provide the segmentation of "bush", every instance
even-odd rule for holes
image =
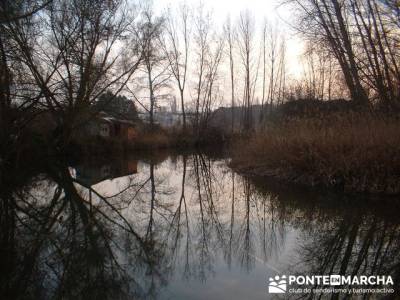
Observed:
[[[132,142],[130,146],[133,148],[138,149],[148,149],[165,148],[169,147],[170,143],[170,138],[168,134],[164,130],[158,129],[160,130],[145,131],[141,132],[136,139]]]
[[[354,113],[329,114],[322,118],[300,118],[287,120],[269,127],[263,132],[246,140],[242,140],[235,148],[232,164],[238,168],[262,175],[268,175],[313,186],[318,185],[338,188],[349,191],[395,194],[400,193],[400,134],[400,122],[398,118],[391,117],[369,113]]]

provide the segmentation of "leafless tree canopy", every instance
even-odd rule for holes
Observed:
[[[228,18],[224,25],[219,25],[204,5],[193,7],[180,3],[161,12],[153,7],[151,2],[134,4],[125,0],[92,1],[88,0],[7,1],[0,4],[0,116],[2,145],[17,144],[24,129],[41,115],[52,124],[51,143],[62,147],[69,144],[74,134],[95,115],[93,105],[102,94],[110,90],[115,96],[121,93],[127,95],[143,110],[148,113],[151,127],[157,122],[153,119],[158,109],[177,95],[184,130],[192,130],[197,136],[212,127],[214,112],[219,106],[231,106],[230,131],[248,132],[263,127],[272,109],[287,100],[302,97],[323,100],[331,100],[338,97],[348,98],[361,107],[376,106],[392,111],[399,108],[400,95],[399,36],[400,25],[398,2],[389,0],[291,0],[283,2],[284,7],[292,8],[295,16],[291,24],[301,35],[306,48],[303,59],[304,73],[301,79],[295,80],[288,73],[287,37],[278,24],[266,19],[259,25],[250,11],[244,11],[235,19]]]
[[[398,45],[399,39],[399,20],[398,16],[399,8],[393,1],[357,0],[297,0],[289,2],[299,10],[297,27],[306,39],[326,50],[328,54],[334,57],[336,62],[340,67],[343,77],[352,99],[361,104],[378,102],[390,109],[398,108],[399,102],[399,49]]]

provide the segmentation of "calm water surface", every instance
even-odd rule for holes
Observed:
[[[142,159],[131,157],[108,160],[87,159],[82,163],[65,165],[55,163],[45,170],[34,172],[24,180],[11,183],[2,190],[1,235],[1,292],[4,299],[274,299],[268,292],[268,280],[270,276],[286,274],[322,275],[328,274],[367,275],[392,275],[397,289],[400,275],[400,223],[396,199],[389,200],[346,197],[272,184],[262,179],[241,177],[227,166],[228,159],[211,157],[204,154],[164,155]],[[304,295],[286,294],[277,298],[283,299],[304,297],[318,300],[321,295]],[[328,294],[321,298],[341,299],[345,296]],[[382,295],[363,298],[380,299]],[[386,295],[388,299],[397,297],[393,294]]]

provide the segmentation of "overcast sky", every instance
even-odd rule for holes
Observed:
[[[285,33],[287,48],[288,70],[291,75],[295,77],[300,77],[302,73],[302,65],[300,59],[300,57],[303,52],[303,45],[298,37],[290,27],[288,24],[294,20],[287,6],[279,5],[283,0],[202,0],[202,2],[206,8],[212,10],[214,23],[215,21],[217,25],[222,25],[226,20],[227,16],[230,15],[233,22],[237,19],[241,11],[248,9],[254,17],[257,31],[256,35],[260,34],[264,18],[266,18],[272,24],[278,24],[279,30]],[[170,5],[176,4],[179,0],[154,0],[154,6],[158,9],[162,9]],[[186,0],[185,2],[191,7],[198,7],[200,2],[199,0]]]
[[[162,0],[152,0],[155,11],[159,13],[163,12],[168,7],[177,8],[180,3],[185,3],[194,11],[199,7],[201,2],[206,11],[211,11],[213,23],[218,31],[220,30],[227,20],[228,15],[234,25],[237,21],[241,12],[248,10],[254,18],[255,26],[254,39],[255,37],[254,46],[256,47],[255,52],[260,51],[262,30],[264,19],[267,19],[269,25],[277,27],[280,33],[284,35],[286,44],[286,76],[287,83],[294,79],[300,79],[304,74],[301,56],[304,51],[302,42],[300,37],[295,34],[293,29],[288,24],[293,21],[293,17],[287,7],[280,6],[279,2],[283,0],[201,0]],[[229,67],[226,61],[220,67],[222,77],[221,84],[222,90],[226,92],[221,103],[216,105],[226,105],[230,100],[230,86]],[[260,97],[261,82],[260,77],[257,82],[256,91],[256,98]],[[193,68],[194,64],[189,64],[189,73],[195,71]],[[188,87],[185,92],[189,98],[191,97],[190,90]],[[189,74],[188,85],[193,84]],[[241,89],[241,83],[236,87]],[[240,67],[240,62],[235,65]]]

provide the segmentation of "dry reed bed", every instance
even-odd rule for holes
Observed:
[[[269,126],[266,130],[240,142],[234,150],[232,165],[242,171],[257,175],[270,176],[311,186],[319,186],[332,187],[346,191],[391,194],[400,194],[400,120],[392,117],[374,115],[369,113],[349,113],[339,115],[323,116],[305,119],[292,119]]]

